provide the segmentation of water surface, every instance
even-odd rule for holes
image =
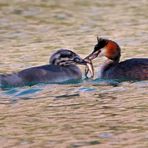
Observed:
[[[0,141],[1,147],[33,147],[70,148],[81,147],[85,148],[89,147],[96,148],[124,148],[147,148],[148,146],[148,91],[148,82],[144,81],[132,83],[130,82],[124,82],[119,84],[115,82],[107,83],[98,79],[94,80],[85,80],[80,83],[57,85],[42,84],[31,87],[14,88],[6,90],[0,90]],[[148,8],[148,1],[144,0],[127,1],[129,0],[120,1],[106,0],[102,1],[94,0],[93,1],[87,0],[36,0],[32,1],[22,0],[0,0],[0,57],[0,73],[9,73],[30,67],[48,63],[49,57],[53,52],[60,48],[67,48],[71,49],[79,54],[83,57],[87,56],[92,50],[96,42],[96,36],[106,37],[114,40],[118,42],[122,49],[122,60],[134,57],[148,57],[148,44],[147,40],[148,34]],[[100,59],[94,61],[95,70],[97,71],[97,67],[104,61]],[[85,67],[81,66],[83,72]]]

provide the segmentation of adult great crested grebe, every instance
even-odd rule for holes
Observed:
[[[88,62],[94,59],[99,55],[107,57],[107,59],[106,61],[101,68],[101,73],[100,78],[106,79],[110,79],[129,80],[148,80],[148,58],[134,58],[119,62],[121,53],[121,50],[118,44],[115,42],[111,40],[102,38],[97,38],[98,42],[95,46],[93,52],[86,57],[85,60]],[[87,76],[87,73],[86,74]]]
[[[75,53],[70,50],[64,49],[60,49],[51,56],[49,62],[50,64],[36,67],[32,67],[21,71],[16,73],[10,74],[4,74],[0,75],[0,83],[1,87],[9,87],[18,86],[33,85],[39,83],[55,83],[62,82],[70,80],[78,80],[82,78],[82,74],[80,69],[75,65],[78,64],[86,65],[89,67],[91,66],[87,63],[80,57]]]

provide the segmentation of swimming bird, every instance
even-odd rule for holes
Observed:
[[[2,87],[8,86],[9,87],[19,86],[32,85],[39,83],[55,83],[62,82],[70,80],[79,80],[82,78],[82,74],[80,69],[79,68],[76,64],[78,64],[87,65],[87,64],[82,58],[72,51],[67,49],[61,49],[57,51],[50,57],[49,64],[35,67],[28,68],[16,73],[8,74],[4,74],[0,75],[0,83]]]
[[[130,80],[148,80],[148,58],[136,58],[128,59],[124,61],[120,62],[121,50],[120,46],[114,41],[108,39],[100,38],[97,37],[97,39],[98,43],[96,44],[92,53],[88,55],[85,59],[85,61],[89,62],[99,56],[104,56],[108,59],[106,61],[101,68],[101,75],[98,77],[100,78],[107,79],[111,79]],[[87,74],[88,70],[87,72],[86,70],[86,76]]]

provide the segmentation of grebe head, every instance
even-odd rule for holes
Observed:
[[[118,61],[117,60],[119,61],[120,57],[120,49],[119,45],[115,42],[114,41],[102,38],[98,38],[97,36],[97,39],[98,43],[96,44],[92,53],[85,58],[86,62],[88,59],[89,61],[94,59],[98,56],[100,55],[103,56],[108,57],[106,58],[110,59],[114,61]]]
[[[94,74],[94,72],[93,67],[91,63],[89,63],[83,59],[78,55],[72,51],[67,49],[61,49],[57,51],[51,56],[51,57],[49,61],[50,64],[55,65],[65,66],[73,64],[76,64],[85,65],[89,70],[91,74],[92,77]]]
[[[50,57],[49,63],[53,65],[57,65],[64,66],[72,64],[79,64],[86,65],[86,63],[82,58],[72,51],[67,49],[61,49],[57,51]]]

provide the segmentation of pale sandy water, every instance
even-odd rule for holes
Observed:
[[[74,84],[52,85],[38,85],[31,87],[16,88],[4,91],[0,90],[0,147],[5,148],[22,147],[26,148],[33,147],[64,148],[74,148],[78,147],[87,148],[148,148],[148,81],[136,82],[134,83],[124,82],[118,85],[110,85],[98,80],[90,81],[92,80]],[[46,64],[52,52],[60,48],[67,48],[71,49],[84,57],[90,53],[96,42],[97,35],[115,40],[119,43],[122,49],[122,60],[132,57],[148,57],[148,0],[132,0],[134,1],[122,0],[117,1],[111,0],[106,0],[102,1],[96,0],[43,0],[0,0],[0,73],[9,73],[33,66]],[[98,59],[94,61],[95,71],[102,61]],[[85,68],[81,66],[83,72]]]

